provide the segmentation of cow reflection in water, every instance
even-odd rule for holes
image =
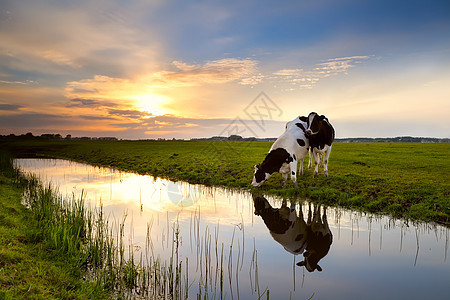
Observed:
[[[321,218],[321,210],[319,205],[315,205],[312,218],[311,204],[309,204],[308,218],[306,223],[304,218],[301,205],[298,216],[294,204],[288,208],[285,200],[280,208],[273,208],[270,204],[264,197],[253,195],[255,214],[261,216],[264,222],[268,228],[272,237],[283,246],[285,250],[295,255],[303,254],[304,260],[296,264],[299,266],[304,266],[310,273],[315,270],[322,271],[322,268],[317,264],[321,259],[327,255],[332,243],[332,234],[329,228],[326,215],[326,208],[323,209],[323,214]]]

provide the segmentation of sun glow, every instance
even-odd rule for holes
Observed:
[[[140,110],[144,111],[153,115],[162,115],[171,113],[171,111],[165,107],[169,103],[173,100],[171,98],[163,95],[151,94],[143,94],[132,97],[137,101],[136,105]]]

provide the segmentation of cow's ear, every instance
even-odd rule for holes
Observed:
[[[321,115],[319,118],[320,121],[324,120],[326,118],[325,115]]]
[[[297,266],[305,266],[305,262],[303,261],[299,262],[298,261]]]
[[[317,270],[320,272],[322,272],[322,268],[318,265],[317,266]]]

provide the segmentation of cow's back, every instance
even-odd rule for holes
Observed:
[[[305,134],[305,130],[307,123],[297,118],[292,121],[288,122],[286,126],[285,132],[275,141],[270,150],[280,148],[284,148],[290,153],[296,155],[297,159],[301,159],[305,157],[308,153],[309,141]]]

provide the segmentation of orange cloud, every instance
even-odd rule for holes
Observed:
[[[202,65],[190,65],[186,63],[178,61],[174,61],[172,64],[178,69],[174,71],[162,71],[155,74],[154,78],[166,86],[198,86],[204,84],[215,84],[226,83],[236,81],[240,84],[245,85],[254,85],[260,83],[264,76],[258,72],[258,62],[254,60],[248,59],[227,58],[227,59],[208,61]]]

